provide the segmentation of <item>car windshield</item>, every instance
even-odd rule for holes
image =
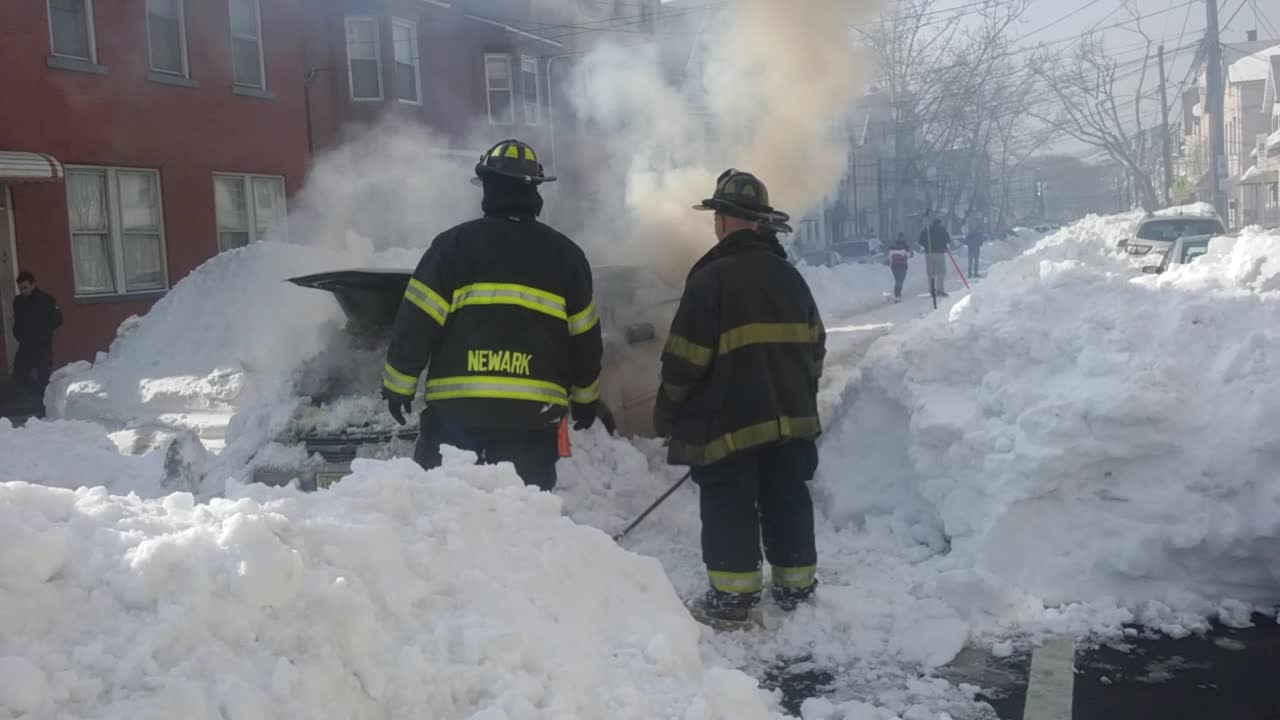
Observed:
[[[1139,225],[1136,235],[1137,239],[1170,242],[1176,241],[1180,237],[1189,235],[1214,234],[1224,232],[1221,224],[1216,218],[1172,218],[1149,221]]]

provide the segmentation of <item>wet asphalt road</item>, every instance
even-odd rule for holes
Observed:
[[[1008,658],[996,658],[971,647],[938,673],[953,682],[965,682],[980,686],[994,713],[984,715],[1002,720],[1280,720],[1280,627],[1275,618],[1256,614],[1253,627],[1240,629],[1216,625],[1206,635],[1175,639],[1151,634],[1139,627],[1140,637],[1109,645],[1074,647],[1074,675],[1061,691],[1060,703],[1045,702],[1043,687],[1029,694],[1028,687],[1032,671],[1033,653],[1016,654]],[[794,673],[783,663],[761,679],[764,686],[781,689],[788,712],[798,715],[800,701],[813,696],[849,697],[839,690],[853,683],[834,674],[800,665]]]

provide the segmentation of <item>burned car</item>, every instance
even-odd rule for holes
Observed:
[[[280,467],[267,461],[255,464],[253,480],[270,484],[286,484],[296,479],[304,489],[322,488],[348,473],[353,458],[383,459],[410,456],[418,434],[416,415],[403,428],[392,420],[381,397],[382,370],[394,320],[412,272],[408,271],[351,269],[289,278],[294,285],[330,293],[346,316],[345,326],[335,333],[325,350],[304,363],[296,379],[297,392],[304,399],[280,445],[304,447],[307,459],[301,466]],[[613,414],[619,435],[644,436],[652,434],[652,410],[658,382],[660,357],[666,333],[679,301],[679,289],[666,284],[657,270],[640,266],[605,266],[594,270],[595,298],[604,341],[601,399]]]

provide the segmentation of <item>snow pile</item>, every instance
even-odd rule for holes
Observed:
[[[19,481],[52,487],[74,489],[85,485],[106,487],[118,494],[136,493],[143,496],[162,495],[163,456],[160,452],[141,456],[122,455],[101,427],[91,423],[68,421],[45,422],[35,419],[28,420],[23,428],[14,429],[7,419],[0,418],[0,472],[0,482]]]
[[[1280,236],[1255,234],[1213,241],[1209,255],[1157,278],[1136,274],[1130,260],[1109,250],[1138,220],[1134,215],[1087,219],[1044,239],[1034,251],[991,270],[989,282],[952,309],[885,340],[871,350],[858,381],[847,393],[843,416],[827,431],[819,483],[833,523],[864,526],[891,516],[899,533],[940,548],[950,545],[949,570],[928,594],[961,597],[965,616],[977,611],[1008,618],[1038,603],[1092,602],[1115,621],[1117,604],[1158,616],[1162,610],[1203,615],[1224,598],[1264,603],[1280,598],[1280,440],[1274,430],[1280,419]]]
[[[0,715],[39,718],[346,718],[409,717],[513,719],[580,717],[762,720],[773,716],[770,698],[742,673],[703,664],[695,625],[656,561],[622,551],[603,534],[562,519],[556,497],[523,488],[509,467],[474,467],[474,456],[457,452],[442,469],[425,474],[409,461],[357,462],[354,474],[327,491],[309,495],[257,486],[243,488],[241,497],[197,505],[187,493],[150,501],[110,495],[103,489],[62,490],[21,483],[0,483],[0,525],[7,529],[0,557]]]

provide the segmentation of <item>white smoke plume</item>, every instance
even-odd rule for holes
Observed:
[[[735,0],[688,11],[687,29],[694,39],[679,48],[688,58],[663,58],[659,49],[605,45],[591,52],[579,66],[573,96],[578,113],[594,130],[608,137],[608,164],[614,176],[597,184],[621,183],[620,210],[627,221],[585,234],[593,249],[621,262],[662,259],[672,273],[682,272],[714,241],[710,217],[691,211],[691,206],[712,193],[717,175],[729,167],[753,172],[767,184],[773,205],[797,218],[817,207],[837,185],[847,168],[847,136],[841,126],[871,77],[871,64],[852,38],[850,25],[878,12],[876,0]],[[614,243],[589,240],[598,235],[609,236]],[[678,67],[673,79],[663,60]],[[615,242],[621,226],[625,242]]]

